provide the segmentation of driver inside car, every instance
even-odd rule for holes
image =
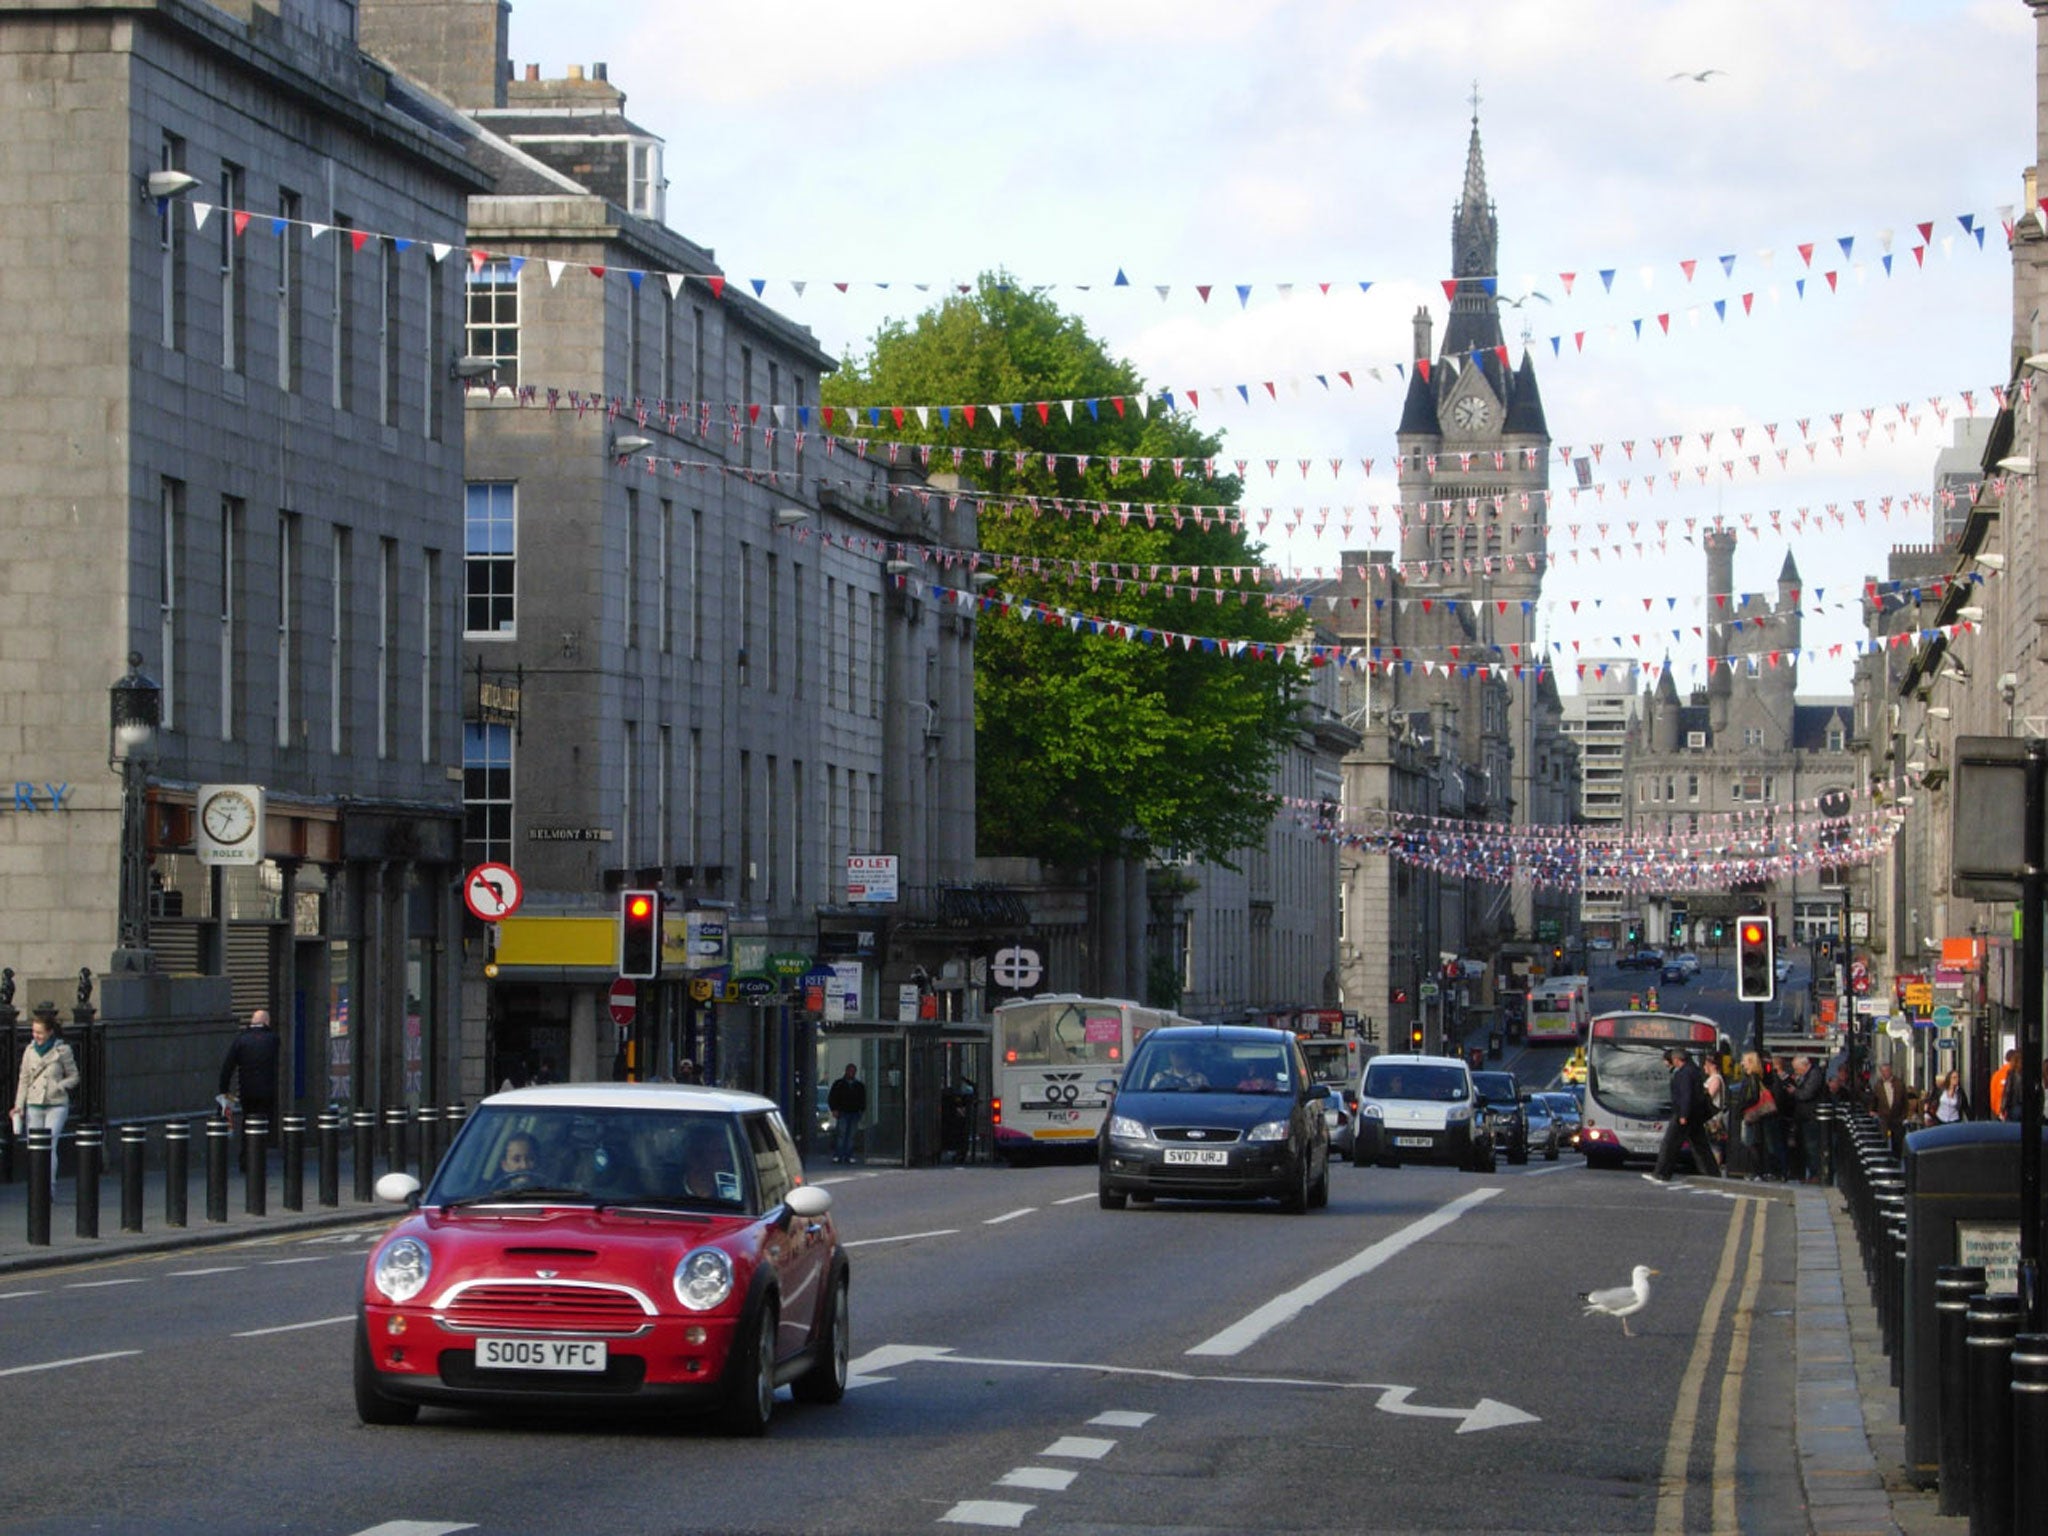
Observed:
[[[508,1138],[503,1147],[494,1187],[501,1189],[521,1187],[537,1182],[539,1177],[539,1148],[536,1138],[528,1132],[518,1132]]]

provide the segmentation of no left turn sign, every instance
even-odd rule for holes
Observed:
[[[496,921],[514,913],[523,900],[523,888],[518,877],[510,867],[499,863],[487,862],[474,867],[465,878],[463,889],[465,903],[472,914],[486,922]]]

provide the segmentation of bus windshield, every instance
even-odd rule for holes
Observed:
[[[1040,1004],[1006,1004],[1001,1011],[1003,1066],[1053,1066],[1121,1064],[1123,1021],[1120,1009],[1100,1004],[1060,1002]]]
[[[1636,1119],[1663,1119],[1671,1113],[1671,1071],[1664,1059],[1665,1043],[1629,1043],[1596,1039],[1588,1052],[1588,1090],[1591,1096],[1611,1113]]]

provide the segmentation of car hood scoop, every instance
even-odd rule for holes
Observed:
[[[598,1251],[592,1248],[557,1246],[524,1245],[507,1247],[504,1251],[506,1257],[522,1259],[563,1259],[593,1261],[599,1257]]]

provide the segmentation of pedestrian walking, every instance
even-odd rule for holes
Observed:
[[[1902,1153],[1907,1111],[1907,1097],[1905,1085],[1896,1077],[1892,1064],[1888,1061],[1880,1064],[1871,1092],[1871,1105],[1873,1114],[1885,1132],[1892,1155],[1896,1157]]]
[[[857,1065],[849,1062],[842,1076],[832,1084],[828,1094],[828,1108],[835,1118],[835,1147],[833,1161],[839,1163],[853,1163],[856,1135],[867,1106],[867,1088],[859,1079]]]
[[[220,1070],[218,1093],[233,1096],[238,1100],[244,1126],[254,1115],[264,1118],[274,1133],[276,1129],[281,1043],[267,1010],[256,1009],[232,1041]]]
[[[1928,1124],[1954,1124],[1969,1117],[1970,1111],[1967,1097],[1962,1088],[1959,1069],[1951,1069],[1941,1080],[1937,1091],[1926,1097],[1926,1118]]]
[[[1775,1112],[1775,1101],[1766,1089],[1760,1060],[1753,1051],[1741,1056],[1735,1078],[1729,1083],[1727,1093],[1727,1113],[1730,1127],[1726,1170],[1731,1177],[1760,1180],[1766,1171],[1764,1134],[1760,1116]]]
[[[1793,1058],[1793,1116],[1797,1134],[1799,1157],[1792,1173],[1810,1185],[1823,1182],[1825,1148],[1820,1106],[1827,1100],[1827,1085],[1821,1070],[1810,1056],[1800,1055]]]
[[[1987,1095],[1989,1115],[1993,1119],[2018,1119],[2016,1099],[2009,1110],[2006,1095],[2010,1084],[2017,1072],[2020,1052],[2015,1048],[2009,1048],[2005,1053],[2003,1063],[1992,1075]]]
[[[57,1165],[57,1148],[69,1110],[72,1093],[80,1087],[83,1079],[70,1046],[62,1037],[60,1014],[54,1002],[44,1001],[32,1011],[30,1044],[25,1048],[20,1065],[11,1114],[12,1135],[19,1141],[26,1129],[47,1128],[51,1134],[51,1186],[54,1193]]]
[[[1668,1183],[1681,1145],[1689,1146],[1697,1173],[1707,1177],[1719,1177],[1720,1171],[1706,1128],[1713,1111],[1701,1071],[1684,1051],[1674,1048],[1666,1052],[1666,1061],[1671,1067],[1672,1111],[1665,1130],[1652,1178]]]

